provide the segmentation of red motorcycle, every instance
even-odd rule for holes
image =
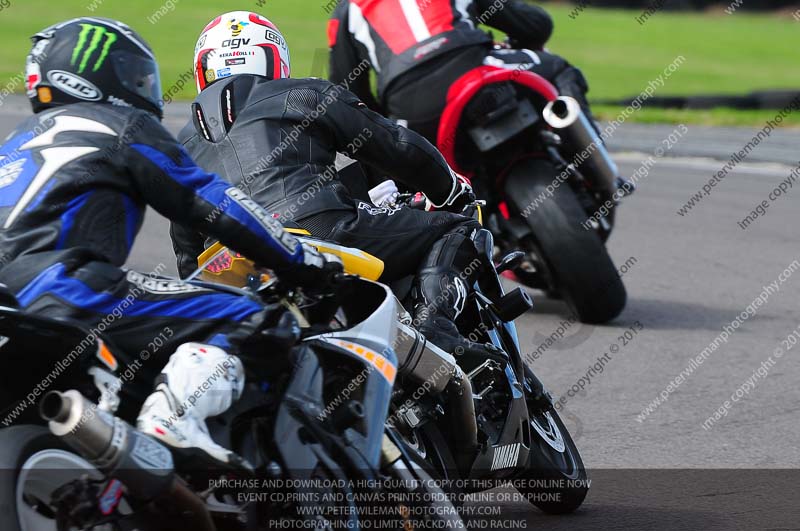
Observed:
[[[526,71],[482,66],[463,75],[450,89],[438,133],[438,147],[455,170],[471,179],[477,196],[488,200],[486,226],[493,232],[500,256],[514,250],[524,250],[525,256],[512,270],[513,276],[522,283],[564,300],[583,323],[604,323],[619,315],[626,303],[625,288],[605,246],[614,224],[615,209],[620,199],[633,191],[633,185],[622,178],[590,121],[573,98],[560,96],[554,86],[539,75]]]

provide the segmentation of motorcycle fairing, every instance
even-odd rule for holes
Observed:
[[[259,278],[254,262],[216,242],[202,253],[198,258],[198,265],[202,270],[201,277],[206,281],[240,288],[248,285],[251,278]],[[330,242],[306,236],[298,236],[299,240],[315,247],[322,253],[332,254],[342,260],[344,271],[348,274],[357,275],[368,280],[378,280],[382,274],[384,269],[383,261],[359,249],[337,245]],[[289,228],[288,232],[299,233]]]
[[[437,146],[453,169],[465,175],[471,173],[466,169],[460,166],[456,157],[456,147],[459,134],[459,128],[465,108],[480,90],[489,85],[498,83],[511,82],[522,86],[541,96],[547,102],[554,101],[559,95],[557,89],[548,81],[542,77],[532,72],[485,66],[481,66],[466,73],[454,83],[448,91],[447,104],[440,121],[437,139]]]

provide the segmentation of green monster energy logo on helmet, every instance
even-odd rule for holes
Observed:
[[[78,66],[78,74],[84,73],[93,54],[99,47],[105,36],[105,41],[98,57],[91,70],[96,73],[102,66],[113,44],[117,41],[118,37],[116,33],[109,31],[104,27],[90,24],[81,24],[82,31],[79,35],[78,42],[73,51],[71,65],[75,66],[80,57],[80,63]],[[89,40],[90,34],[92,37],[85,51],[84,48]],[[81,54],[82,50],[84,50],[82,57]]]

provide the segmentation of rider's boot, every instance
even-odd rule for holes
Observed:
[[[187,343],[180,346],[171,357],[157,380],[156,390],[146,399],[138,417],[137,426],[139,430],[172,447],[186,449],[199,449],[217,461],[237,467],[248,466],[238,455],[214,442],[209,433],[205,419],[224,413],[241,395],[244,387],[245,377],[241,361],[218,347],[197,343]]]
[[[414,322],[421,333],[430,341],[445,351],[455,355],[472,354],[489,356],[497,351],[489,346],[471,341],[461,335],[454,322],[463,311],[474,275],[480,266],[475,246],[471,239],[458,231],[446,235],[434,244],[426,261],[417,276],[415,288],[418,302],[414,312]]]
[[[428,303],[417,305],[415,312],[415,322],[421,323],[418,328],[425,338],[443,350],[458,357],[463,354],[483,356],[489,356],[496,354],[496,350],[486,345],[474,342],[462,336],[454,322],[458,315],[453,312],[441,313],[434,310],[433,312],[428,311]],[[459,283],[460,279],[454,281],[454,284]]]

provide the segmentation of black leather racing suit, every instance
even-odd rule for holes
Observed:
[[[542,49],[553,32],[552,18],[542,9],[517,0],[427,0],[424,6],[407,5],[401,9],[399,0],[341,0],[329,21],[330,78],[333,83],[346,83],[355,94],[377,111],[407,121],[410,127],[435,143],[438,130],[439,119],[444,109],[448,91],[455,81],[469,71],[482,65],[513,69],[523,68],[541,75],[555,84],[561,93],[576,98],[588,114],[589,110],[585,95],[589,88],[582,73],[562,58]],[[476,26],[480,23],[499,29],[507,34],[514,49],[496,49],[490,36]],[[378,81],[378,99],[373,98],[370,82],[370,68],[376,72]]]
[[[373,112],[352,93],[325,80],[311,79],[269,80],[260,76],[242,75],[218,81],[202,92],[193,105],[193,120],[178,137],[198,163],[225,176],[285,223],[295,222],[316,236],[367,251],[385,262],[382,281],[390,281],[417,274],[421,298],[433,303],[434,310],[452,320],[458,312],[463,286],[454,288],[459,274],[477,254],[470,237],[479,226],[473,220],[446,212],[428,212],[396,207],[379,208],[353,198],[334,167],[337,152],[344,153],[399,180],[411,189],[423,191],[434,204],[444,204],[455,185],[451,170],[439,152],[421,136]],[[203,250],[203,237],[176,224],[171,231],[182,275],[192,271],[197,254]]]
[[[56,318],[69,318],[81,321],[96,332],[104,332],[119,347],[132,355],[142,352],[158,336],[164,344],[162,354],[168,357],[181,342],[201,341],[236,350],[236,345],[263,325],[266,316],[264,307],[254,300],[187,285],[159,276],[164,264],[148,274],[122,270],[149,205],[168,218],[198,227],[262,264],[284,270],[304,261],[303,247],[262,209],[229,184],[196,166],[187,153],[151,114],[130,108],[88,103],[65,106],[32,117],[23,122],[0,148],[0,281],[8,286],[27,310]]]

